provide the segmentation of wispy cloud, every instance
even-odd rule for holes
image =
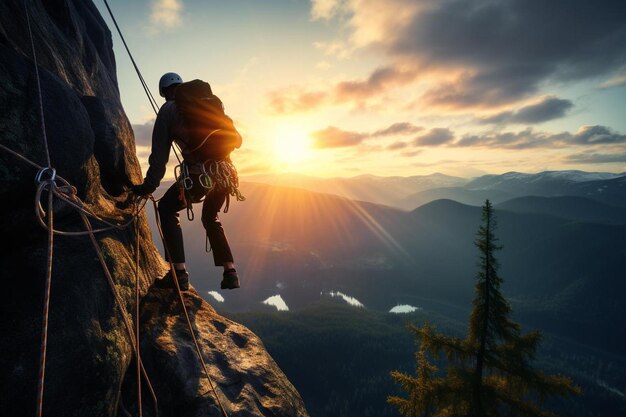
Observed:
[[[516,132],[503,132],[465,135],[454,142],[454,146],[463,147],[477,147],[505,149],[551,148],[558,147],[563,147],[567,140],[572,136],[568,133],[558,134],[556,135],[543,132],[535,132],[533,129],[529,128],[522,131]]]
[[[402,135],[413,134],[419,132],[425,128],[418,126],[408,122],[398,122],[393,124],[386,128],[375,131],[371,136],[383,136]]]
[[[446,128],[434,128],[425,133],[417,137],[413,143],[417,146],[437,146],[452,142],[454,139],[454,133],[450,129]]]
[[[359,101],[367,99],[374,95],[380,94],[391,88],[411,83],[417,77],[417,72],[411,69],[388,66],[377,69],[364,80],[345,81],[337,84],[334,89],[335,100],[339,102],[343,102],[355,100]]]
[[[577,144],[586,145],[610,144],[621,143],[626,143],[626,135],[620,134],[607,127],[598,125],[592,126],[582,126],[572,137],[572,141]]]
[[[620,87],[626,85],[626,67],[624,67],[614,74],[613,74],[611,78],[601,84],[600,88],[609,88]]]
[[[346,131],[340,129],[332,126],[325,129],[316,131],[311,134],[314,140],[314,147],[319,148],[329,148],[348,147],[355,146],[361,143],[365,138],[369,136],[368,134]]]
[[[467,146],[512,149],[545,148],[561,148],[569,146],[590,146],[611,144],[626,143],[626,136],[616,132],[604,126],[594,125],[596,126],[582,126],[575,133],[565,132],[555,134],[544,132],[539,132],[529,128],[519,132],[490,133],[477,135],[466,135],[454,143],[454,146]]]
[[[575,105],[569,100],[561,99],[551,96],[549,97],[544,97],[540,102],[522,107],[515,111],[508,111],[499,113],[485,118],[479,119],[479,123],[484,124],[536,124],[564,117],[567,113]]]
[[[182,14],[183,8],[183,4],[182,0],[152,0],[151,4],[150,21],[152,30],[159,31],[160,29],[171,30],[181,26],[183,22]]]
[[[269,106],[272,112],[279,114],[288,114],[308,112],[319,108],[323,106],[332,105],[348,104],[357,107],[363,107],[371,99],[377,99],[391,89],[412,83],[418,73],[414,69],[400,66],[396,67],[388,66],[376,70],[366,78],[339,82],[325,91],[311,91],[301,87],[292,87],[268,92]]]
[[[319,148],[353,147],[358,145],[367,151],[397,151],[402,150],[406,154],[412,152],[412,148],[445,147],[467,147],[516,150],[536,148],[555,149],[578,146],[587,147],[594,147],[604,145],[626,144],[626,135],[617,132],[607,127],[599,125],[583,126],[573,133],[569,132],[552,133],[534,130],[530,127],[520,131],[512,132],[487,132],[458,135],[452,130],[448,128],[432,128],[420,134],[411,141],[390,141],[386,143],[379,143],[383,139],[388,140],[379,132],[392,131],[396,127],[404,125],[407,131],[418,127],[410,124],[396,123],[385,129],[381,129],[370,132],[359,132],[343,130],[333,126],[317,131],[312,134],[315,141],[315,146]],[[375,148],[372,140],[380,141]],[[401,128],[399,132],[405,133]]]
[[[391,150],[398,150],[407,148],[410,145],[406,142],[402,141],[397,141],[387,145],[386,149]]]
[[[586,152],[584,153],[579,153],[570,155],[565,158],[565,162],[570,163],[578,163],[595,164],[622,163],[626,163],[626,153],[613,154],[609,154],[593,153]]]
[[[332,18],[340,9],[343,3],[343,0],[311,0],[311,16],[313,20],[328,19]]]
[[[288,114],[308,112],[316,109],[324,105],[328,100],[328,93],[320,91],[305,91],[295,87],[269,92],[269,100],[268,107],[273,113],[280,114]]]

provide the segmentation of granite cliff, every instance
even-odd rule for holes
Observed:
[[[0,3],[0,143],[43,166],[46,160],[39,114],[39,100],[26,16],[28,10],[39,67],[46,129],[52,166],[77,189],[77,194],[88,208],[104,220],[122,222],[133,214],[118,207],[128,199],[127,186],[141,181],[141,171],[136,158],[133,131],[121,105],[110,31],[91,0],[5,0]],[[122,309],[117,305],[88,236],[56,236],[54,242],[43,416],[113,416],[136,415],[138,410],[135,367],[131,339],[122,321]],[[2,232],[1,273],[3,301],[0,305],[0,416],[34,415],[35,410],[42,329],[42,311],[47,253],[47,235],[37,222],[33,211],[37,170],[0,148],[0,228]],[[164,263],[155,246],[144,214],[138,217],[141,246],[138,282],[134,272],[135,227],[98,233],[97,240],[129,317],[134,326],[134,293],[137,281],[141,298],[140,328],[142,361],[158,399],[158,416],[222,416],[196,355],[176,292],[151,288],[152,281],[164,273]],[[230,416],[307,416],[301,397],[266,351],[258,337],[244,327],[218,315],[194,290],[185,294],[185,301],[204,358],[221,401]],[[85,230],[77,211],[58,199],[54,206],[55,229],[77,231]],[[156,415],[154,403],[143,382],[143,415]]]

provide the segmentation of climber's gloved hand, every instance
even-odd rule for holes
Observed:
[[[132,191],[135,195],[143,197],[152,194],[156,189],[156,187],[149,185],[144,182],[144,183],[137,185],[133,185],[132,187]]]

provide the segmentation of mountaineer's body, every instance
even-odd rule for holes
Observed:
[[[153,130],[151,154],[149,158],[149,168],[143,183],[132,188],[136,195],[145,196],[155,191],[165,174],[173,140],[180,147],[183,159],[179,178],[165,193],[158,205],[158,211],[163,231],[168,260],[174,264],[177,279],[181,289],[188,289],[189,283],[188,273],[186,269],[183,237],[178,213],[185,208],[191,209],[191,204],[203,200],[202,215],[201,219],[211,246],[215,265],[224,267],[221,289],[239,288],[239,278],[234,266],[233,255],[218,215],[225,202],[229,199],[230,185],[236,174],[229,157],[230,150],[241,145],[241,137],[237,132],[231,119],[224,114],[221,101],[213,95],[209,85],[199,80],[191,81],[187,93],[192,92],[189,104],[175,100],[177,88],[183,84],[182,78],[174,73],[167,73],[160,79],[159,92],[167,100],[158,113]],[[175,285],[171,272],[154,284],[158,287],[172,289]],[[228,146],[224,147],[221,132],[228,132]],[[219,181],[219,175],[228,175],[227,186]],[[200,102],[200,106],[193,106],[194,102]]]

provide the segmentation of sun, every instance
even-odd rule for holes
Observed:
[[[312,155],[311,140],[307,132],[300,128],[294,127],[280,129],[276,134],[274,142],[274,154],[278,163],[292,165],[309,159]]]

